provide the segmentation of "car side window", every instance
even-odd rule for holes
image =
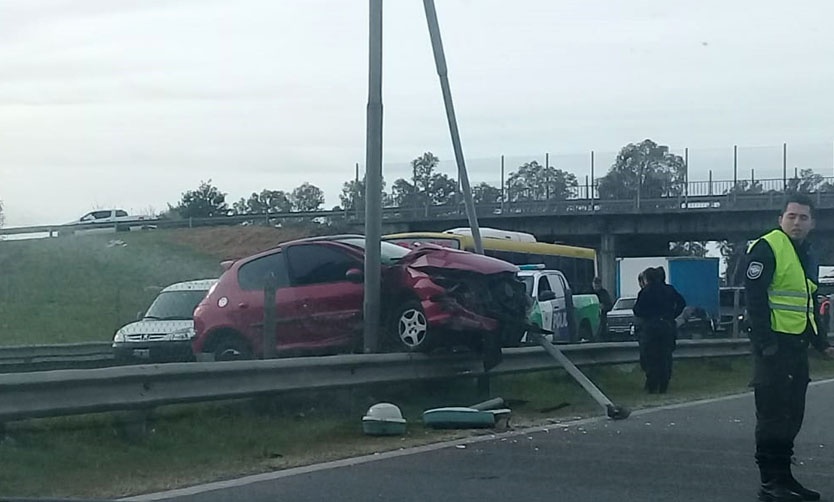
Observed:
[[[265,286],[267,276],[271,273],[275,274],[279,288],[288,285],[287,272],[284,257],[282,253],[278,252],[251,261],[241,266],[238,271],[238,282],[241,289],[246,290],[263,290]]]
[[[287,250],[290,268],[290,273],[293,285],[304,285],[330,283],[346,281],[346,272],[352,268],[361,268],[362,264],[344,252],[331,246],[320,244],[309,244],[292,246]]]
[[[539,279],[537,291],[537,295],[541,295],[542,292],[553,291],[549,283],[547,276],[541,276]]]
[[[95,219],[95,215],[93,213],[90,213],[86,214],[80,218],[80,221],[85,222],[89,221],[93,221]]]
[[[116,217],[127,217],[128,215],[128,213],[126,211],[122,210],[117,210],[115,214]]]
[[[562,298],[566,296],[566,286],[564,282],[563,278],[557,275],[552,275],[554,276],[550,276],[550,279],[552,286],[557,298]]]
[[[105,219],[111,217],[111,211],[97,211],[93,213],[93,217],[96,219]]]

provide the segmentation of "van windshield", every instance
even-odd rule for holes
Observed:
[[[166,320],[191,320],[195,308],[205,296],[208,291],[202,290],[189,290],[185,291],[173,291],[161,293],[152,303],[144,317],[145,319]]]

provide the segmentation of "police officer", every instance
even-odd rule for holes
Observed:
[[[807,349],[809,343],[830,358],[834,357],[834,350],[824,337],[819,336],[817,310],[815,306],[816,274],[806,238],[814,226],[814,206],[807,196],[795,194],[788,197],[779,220],[779,226],[752,243],[749,248],[745,280],[748,313],[751,326],[750,336],[754,357],[754,373],[753,382],[756,410],[756,460],[761,474],[760,501],[782,501],[819,500],[820,493],[805,488],[792,476],[791,469],[794,440],[800,429],[804,415],[806,391],[809,380]]]
[[[604,287],[603,289],[601,278],[595,277],[592,282],[593,292],[597,295],[600,306],[600,325],[599,332],[603,338],[608,337],[607,313],[613,309],[613,302],[610,294]]]
[[[685,305],[683,298],[673,287],[665,283],[665,273],[661,267],[644,270],[643,275],[646,285],[639,293],[633,309],[634,316],[640,319],[641,328],[639,340],[646,379],[645,388],[649,393],[666,393],[672,372],[672,351],[674,350],[676,333],[675,318],[680,315]]]

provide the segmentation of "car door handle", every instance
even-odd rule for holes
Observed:
[[[249,304],[241,302],[243,303],[239,303],[238,306],[239,309],[247,309]]]

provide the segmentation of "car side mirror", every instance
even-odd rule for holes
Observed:
[[[136,320],[142,320],[144,317],[144,312],[142,311],[138,311],[136,315]]]
[[[364,272],[357,268],[351,268],[346,272],[345,276],[348,281],[354,283],[360,283],[364,282]]]
[[[551,301],[556,299],[556,295],[555,292],[551,291],[544,291],[540,293],[538,297],[538,301],[542,302],[547,301]]]

